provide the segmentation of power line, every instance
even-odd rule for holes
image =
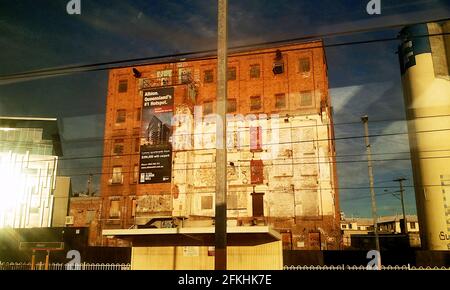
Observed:
[[[37,70],[27,71],[19,73],[0,75],[0,80],[13,80],[34,77],[44,77],[55,76],[79,72],[88,72],[106,70],[117,68],[121,68],[121,66],[110,66],[116,64],[138,62],[165,59],[170,59],[160,63],[180,61],[181,60],[169,60],[174,58],[184,56],[216,53],[216,49],[211,49],[209,50],[203,50],[180,53],[129,59],[95,63],[90,64],[61,66],[57,68],[49,68]],[[237,46],[230,48],[230,50],[247,49],[256,49],[262,46],[277,44],[288,44],[297,41],[313,40],[314,39],[339,35],[335,33],[312,36],[302,37],[269,42],[265,42],[247,45]],[[393,41],[400,40],[399,36],[396,37],[382,38],[372,40],[360,41],[346,42],[331,44],[324,44],[314,47],[312,46],[304,48],[288,49],[282,51],[292,51],[296,50],[332,47],[344,46],[349,45],[367,44],[379,42]],[[441,36],[450,34],[450,33],[439,33],[437,34],[428,34],[411,36],[411,38],[419,38],[435,36]],[[189,61],[201,60],[215,58],[215,56],[206,56],[208,57],[189,59]],[[408,25],[421,24],[422,22],[418,23],[411,23],[403,25],[397,25],[394,27],[402,27]],[[447,20],[449,19],[437,19],[430,22],[438,22]],[[367,32],[372,30],[357,30],[358,33]],[[153,63],[138,64],[140,65],[157,64],[158,62]],[[340,34],[345,34],[354,33],[356,32],[345,32]],[[124,67],[133,66],[131,65],[137,66],[137,64],[130,64]],[[238,51],[234,54],[244,53]],[[262,52],[259,54],[264,54],[269,52]],[[100,66],[108,66],[104,67],[97,68]]]
[[[70,143],[93,142],[97,142],[109,140],[128,139],[132,139],[145,138],[145,136],[131,134],[122,134],[115,137],[107,138],[95,137],[97,138],[87,138],[79,140],[62,140],[61,143]],[[359,122],[354,121],[354,122],[333,123],[327,124],[306,125],[276,128],[262,128],[261,131],[267,131],[288,130],[304,128],[314,128],[326,126],[326,127],[330,127],[342,125],[347,125],[360,124],[360,120]],[[191,136],[204,135],[216,135],[216,132],[205,132],[197,133],[186,133],[172,134],[173,137]],[[370,121],[371,123],[382,122],[394,122],[399,121],[408,122],[408,120],[402,119],[382,119]],[[242,127],[232,131],[227,131],[228,134],[233,133],[243,133],[251,130],[249,125],[248,127]],[[19,143],[27,143],[25,144],[34,143],[31,141],[16,141],[10,140],[0,139],[0,142]],[[450,116],[450,114],[443,114],[441,115],[432,115],[419,118],[424,118],[445,117]],[[400,132],[398,133],[392,133],[395,134],[408,134],[408,132]],[[429,131],[416,131],[419,133]],[[315,119],[305,120],[303,121],[310,121]],[[415,131],[410,133],[416,133]]]
[[[360,139],[366,137],[363,135],[356,136],[350,136],[329,138],[317,139],[304,140],[296,141],[287,141],[283,142],[271,143],[262,144],[262,146],[273,146],[291,144],[308,143],[328,141],[336,141],[352,139]],[[372,134],[368,137],[380,137],[402,135],[406,135],[412,133],[429,133],[436,132],[449,131],[450,128],[443,128],[445,129],[421,130],[423,131],[405,132],[388,133],[380,134]],[[28,142],[24,141],[14,141],[1,139],[0,142],[6,143],[10,142],[15,144],[19,143],[20,144],[35,144],[31,141]],[[180,149],[176,151],[190,151],[211,150],[215,148],[215,147],[211,148],[204,148],[184,149]],[[138,136],[130,138],[126,138],[118,136],[112,140],[135,139],[143,138]],[[234,147],[239,149],[253,146],[250,144],[248,145],[240,144]],[[24,145],[14,146],[17,148],[29,148]],[[239,131],[233,131],[233,133],[240,133]],[[178,137],[178,135],[176,134],[171,137]],[[192,136],[192,134],[185,134],[188,136]],[[295,127],[286,128],[286,129],[291,129]],[[216,134],[215,132],[210,134]],[[109,139],[103,139],[108,141]],[[195,146],[190,147],[196,147]]]

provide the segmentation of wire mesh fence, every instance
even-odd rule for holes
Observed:
[[[298,266],[292,265],[286,265],[282,268],[285,270],[294,270],[315,271],[313,270],[329,271],[350,270],[373,270],[373,268],[363,265],[296,265]],[[422,266],[416,267],[416,266],[407,265],[393,265],[381,266],[381,270],[398,270],[402,271],[413,270],[450,270],[450,268],[434,266],[435,267],[429,266],[424,267]]]
[[[48,266],[48,270],[103,270],[110,271],[131,270],[131,264],[121,264],[99,263],[84,263],[76,264],[54,263],[50,263]],[[33,268],[31,263],[21,262],[0,262],[0,270],[45,270],[45,263],[40,262],[35,264]]]

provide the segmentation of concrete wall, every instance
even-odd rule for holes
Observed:
[[[56,181],[54,193],[54,202],[52,222],[52,227],[65,227],[65,217],[67,216],[69,204],[69,197],[71,193],[71,181],[70,177],[65,177],[60,176],[56,177]]]
[[[131,261],[133,270],[214,270],[214,256],[211,251],[209,256],[208,251],[209,247],[202,247],[132,247],[132,257]],[[227,270],[282,270],[283,262],[282,248],[281,241],[278,241],[255,246],[233,246],[227,247]]]

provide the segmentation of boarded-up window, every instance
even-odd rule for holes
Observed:
[[[211,196],[202,196],[201,199],[201,209],[204,210],[211,210],[213,207],[213,197]]]
[[[263,161],[261,160],[252,160],[250,161],[251,179],[251,184],[262,184],[264,181],[264,168]]]
[[[121,184],[123,182],[122,167],[123,166],[115,166],[113,167],[112,178],[112,183],[115,184]]]
[[[227,113],[231,113],[236,112],[237,108],[237,103],[236,99],[228,99],[227,102]]]
[[[260,64],[254,64],[250,65],[250,77],[251,79],[260,78]]]
[[[136,209],[137,203],[136,199],[132,199],[131,204],[131,216],[134,217],[136,216]]]
[[[258,127],[250,127],[250,151],[253,152],[257,152],[262,151],[262,127],[260,126],[256,126]]]
[[[227,209],[238,209],[238,198],[237,193],[227,194]]]
[[[234,80],[236,80],[236,67],[229,67],[228,70],[227,79],[231,81]]]
[[[276,104],[275,105],[277,109],[282,109],[286,108],[286,95],[284,93],[280,93],[275,95]]]
[[[319,211],[318,194],[316,190],[302,190],[301,196],[302,208],[302,216],[307,217],[315,217],[319,216]]]
[[[312,232],[308,234],[309,242],[311,250],[312,249],[318,249],[322,248],[320,246],[321,243],[320,238],[320,232]]]
[[[113,155],[122,155],[124,152],[124,139],[116,139],[114,140],[113,151]]]
[[[111,200],[110,203],[109,217],[112,218],[119,218],[120,216],[120,201],[118,200]]]
[[[128,85],[128,81],[126,80],[120,80],[119,83],[118,88],[118,92],[121,93],[127,92]]]
[[[204,73],[204,83],[212,83],[214,80],[213,70],[209,69],[211,70],[205,70]]]
[[[120,110],[117,110],[116,115],[116,123],[124,123],[126,120],[126,110],[122,109],[118,109]]]
[[[299,72],[302,73],[306,73],[310,72],[311,68],[310,63],[310,59],[307,57],[301,57],[299,60]]]
[[[264,204],[263,199],[264,193],[252,193],[252,203],[253,213],[253,217],[263,217],[264,215]]]
[[[300,106],[304,107],[305,106],[312,106],[313,104],[313,96],[312,91],[303,91],[301,92],[300,93]]]
[[[86,223],[88,223],[88,224],[94,221],[96,212],[95,210],[87,210],[86,215]]]
[[[251,96],[250,99],[250,110],[252,111],[256,111],[261,110],[262,106],[262,101],[261,96]]]

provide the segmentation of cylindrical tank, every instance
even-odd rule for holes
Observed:
[[[450,22],[443,24],[434,23],[422,24],[406,27],[401,31],[402,43],[399,50],[406,114],[407,118],[417,207],[422,246],[426,250],[450,250],[450,93],[449,60],[450,48],[449,37],[442,36],[443,32],[449,32]]]

